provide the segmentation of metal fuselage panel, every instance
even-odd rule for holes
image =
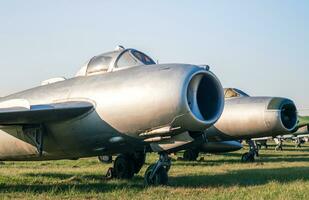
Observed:
[[[241,97],[237,98],[225,99],[225,107],[220,119],[215,123],[215,125],[206,130],[206,134],[210,141],[221,141],[228,140],[247,139],[256,137],[273,136],[277,135],[285,131],[282,128],[282,124],[280,120],[280,116],[281,110],[277,109],[268,110],[267,107],[273,98],[270,97]]]
[[[176,116],[185,116],[187,111],[184,107],[185,103],[185,86],[188,85],[190,75],[202,69],[196,66],[180,64],[170,64],[168,65],[160,65],[140,66],[114,72],[86,77],[78,77],[63,81],[35,88],[2,98],[1,101],[13,99],[25,99],[29,101],[31,105],[47,104],[72,100],[81,100],[93,102],[95,105],[95,109],[86,115],[70,120],[45,124],[46,128],[46,134],[44,134],[44,152],[42,158],[37,158],[37,153],[35,148],[31,141],[26,140],[21,132],[21,127],[8,131],[8,128],[1,129],[0,134],[0,160],[36,160],[83,157],[90,156],[99,155],[103,152],[113,152],[134,151],[134,148],[143,148],[143,144],[138,135],[143,132],[151,129],[168,125],[174,121]],[[180,128],[179,132],[185,131]],[[10,147],[6,146],[10,143]]]

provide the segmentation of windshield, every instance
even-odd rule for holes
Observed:
[[[238,89],[234,88],[228,88],[224,89],[224,94],[225,98],[241,97],[248,97],[249,95],[242,91]]]
[[[234,88],[234,92],[235,91],[241,96],[249,96],[249,95],[241,90],[240,90],[236,88]]]
[[[156,63],[149,57],[143,53],[136,50],[133,50],[131,51],[134,56],[135,57],[141,62],[146,65],[151,65]]]
[[[148,65],[155,64],[155,63],[151,58],[144,54],[136,50],[127,50],[119,57],[117,62],[116,65],[117,68],[128,67],[136,66],[141,65]]]
[[[127,51],[123,53],[118,60],[116,66],[119,68],[131,66],[135,66],[140,65],[139,61],[133,57],[131,56],[129,51]]]
[[[88,64],[87,73],[94,73],[100,71],[107,71],[109,67],[109,65],[112,59],[112,57],[108,56],[96,56],[91,59]]]

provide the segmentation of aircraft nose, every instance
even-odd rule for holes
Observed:
[[[274,112],[277,117],[278,121],[281,127],[288,131],[292,131],[295,127],[297,123],[297,110],[295,105],[293,101],[289,99],[285,98],[281,98],[275,97],[273,99],[272,97],[267,106],[267,112]]]

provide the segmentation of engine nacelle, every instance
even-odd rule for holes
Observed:
[[[168,136],[175,135],[187,131],[200,132],[205,130],[216,122],[221,116],[224,106],[224,98],[223,89],[220,82],[213,73],[198,66],[181,64],[163,64],[161,65],[138,66],[123,70],[103,74],[99,76],[91,76],[87,77],[88,85],[84,85],[78,90],[88,91],[91,85],[92,91],[90,97],[96,101],[96,112],[100,117],[104,121],[119,132],[138,138],[143,137],[147,142],[163,140]],[[73,91],[71,94],[75,95]]]
[[[297,114],[295,104],[290,100],[285,98],[269,97],[238,97],[236,98],[226,99],[225,104],[225,108],[221,117],[215,125],[209,129],[207,131],[208,136],[224,138],[225,139],[240,139],[269,136],[275,136],[281,134],[288,133],[294,129],[297,123]]]

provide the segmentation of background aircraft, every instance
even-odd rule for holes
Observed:
[[[225,107],[222,115],[215,125],[206,130],[205,132],[208,141],[244,140],[248,140],[250,144],[250,151],[242,155],[242,161],[254,161],[254,157],[257,151],[253,143],[250,139],[257,137],[272,136],[276,136],[283,133],[288,133],[295,129],[297,121],[296,108],[294,104],[291,100],[285,98],[271,97],[260,97],[250,96],[239,89],[231,88],[227,88],[224,90],[225,96]],[[195,146],[186,150],[183,156],[188,160],[195,160],[197,157],[199,152],[204,152],[203,143],[199,146]]]
[[[295,129],[291,131],[291,133],[283,135],[279,135],[275,137],[271,137],[255,138],[253,140],[258,148],[259,150],[263,145],[266,149],[268,147],[267,142],[269,140],[274,139],[275,142],[277,146],[276,145],[275,150],[283,150],[283,142],[286,140],[291,140],[295,142],[295,147],[301,147],[301,144],[308,140],[309,136],[309,116],[302,116],[298,115],[297,125],[296,125]]]

